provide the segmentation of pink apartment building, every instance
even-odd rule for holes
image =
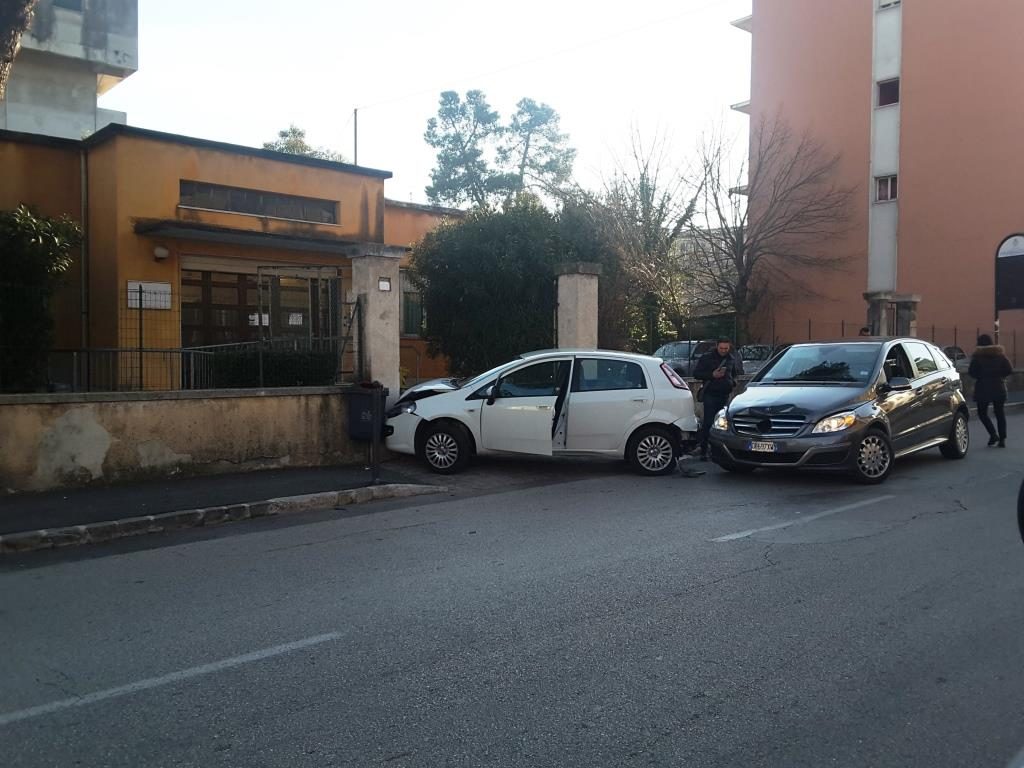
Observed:
[[[751,99],[733,106],[756,121],[780,115],[796,131],[806,130],[842,156],[841,182],[859,188],[852,232],[844,241],[830,244],[846,263],[844,271],[807,273],[820,297],[798,297],[774,303],[769,313],[779,338],[789,342],[812,336],[835,335],[854,324],[868,321],[878,333],[911,333],[950,346],[954,341],[970,353],[977,330],[993,332],[996,252],[1007,237],[1024,232],[1024,61],[1020,43],[1024,20],[1024,0],[753,0],[752,15],[732,23],[752,36]],[[1024,360],[1024,311],[1001,315],[1002,342],[1010,348],[1016,329]]]

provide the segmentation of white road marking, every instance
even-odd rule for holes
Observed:
[[[808,523],[818,519],[896,498],[894,495],[886,495],[853,503],[790,521],[722,536],[712,539],[715,542],[725,542],[745,538],[758,533],[782,529],[796,525]]]
[[[341,633],[327,633],[229,658],[156,677],[143,680],[77,697],[60,700],[37,706],[0,715],[0,726],[6,726],[14,723],[71,708],[84,706],[214,673],[339,639]]]

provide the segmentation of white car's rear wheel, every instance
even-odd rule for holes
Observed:
[[[662,475],[670,473],[674,470],[678,454],[677,442],[669,430],[658,426],[643,427],[631,437],[626,450],[626,458],[639,473],[647,475]]]

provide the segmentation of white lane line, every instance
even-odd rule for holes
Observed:
[[[725,542],[745,538],[758,533],[782,529],[793,526],[808,523],[818,519],[896,498],[894,495],[886,495],[853,503],[804,517],[785,522],[725,535],[712,539],[713,542]]]
[[[339,639],[341,633],[327,633],[229,658],[156,677],[133,682],[125,685],[37,706],[0,715],[0,726],[6,726],[14,723],[71,708],[84,706],[214,673]]]

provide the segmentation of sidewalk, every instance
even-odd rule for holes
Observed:
[[[371,472],[361,466],[270,470],[155,480],[106,486],[91,486],[36,493],[0,495],[0,552],[25,550],[86,543],[142,533],[213,524],[248,518],[378,499],[442,492],[445,486],[426,484],[383,466],[380,485],[371,487]]]
[[[1007,397],[1005,408],[1010,413],[1018,413],[1024,404],[1024,391],[1009,391]],[[968,403],[972,418],[977,418],[977,403],[970,399]],[[990,416],[992,416],[992,412],[990,408]]]

